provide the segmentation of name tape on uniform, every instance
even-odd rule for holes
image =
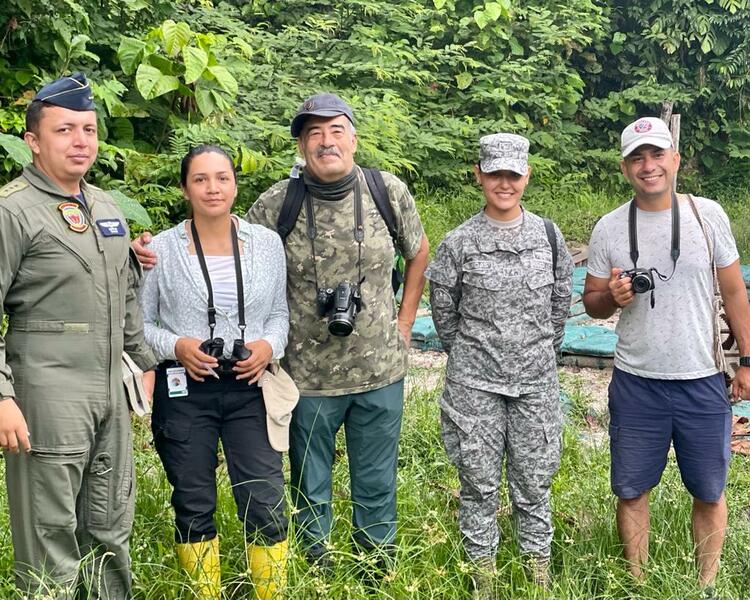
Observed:
[[[95,222],[103,236],[107,237],[118,236],[125,236],[125,229],[123,223],[118,219],[113,218],[109,219],[100,219]]]

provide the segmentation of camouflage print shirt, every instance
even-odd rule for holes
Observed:
[[[326,318],[317,316],[316,290],[311,244],[306,234],[306,209],[303,205],[295,227],[286,239],[287,289],[290,320],[289,339],[283,364],[305,396],[337,396],[377,389],[405,377],[408,351],[397,327],[397,309],[391,285],[391,273],[395,256],[394,246],[386,225],[370,195],[363,173],[357,167],[363,205],[365,237],[362,248],[362,309],[356,316],[353,334],[346,337],[332,336],[328,331]],[[316,225],[315,254],[319,287],[335,288],[342,281],[354,282],[357,278],[358,245],[354,238],[354,193],[337,202],[313,198]],[[382,171],[397,225],[399,249],[406,260],[412,259],[420,249],[423,231],[414,201],[405,184],[392,174]],[[285,197],[289,179],[276,184],[261,195],[245,216],[247,220],[276,230],[278,216]]]
[[[429,280],[433,319],[442,343],[449,353],[446,376],[449,380],[474,388],[515,397],[544,389],[556,381],[556,351],[560,346],[571,299],[573,262],[560,231],[556,228],[558,253],[556,270],[553,274],[552,252],[542,218],[524,210],[522,225],[508,230],[495,228],[481,212],[449,233],[439,247],[426,273]]]

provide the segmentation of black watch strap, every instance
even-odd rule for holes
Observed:
[[[739,359],[739,365],[742,366],[746,367],[750,367],[750,356],[741,356]]]

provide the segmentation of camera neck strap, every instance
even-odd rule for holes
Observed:
[[[237,230],[233,220],[230,216],[231,224],[231,237],[236,278],[239,325],[242,340],[244,343],[246,325],[245,318],[245,310],[243,282]],[[207,289],[208,295],[207,303],[208,305],[208,320],[210,331],[210,338],[214,339],[214,332],[216,324],[216,311],[210,277],[202,247],[194,220],[191,220],[190,226],[193,240],[201,269]]]
[[[671,277],[674,273],[677,261],[680,255],[680,226],[679,203],[675,193],[672,191],[671,208],[671,227],[672,231],[671,244],[671,250],[670,254],[673,262],[673,269]],[[637,206],[634,198],[629,205],[628,226],[630,253],[630,257],[633,263],[633,267],[637,269],[637,261],[639,257],[637,233]]]
[[[358,258],[357,262],[358,274],[357,286],[361,285],[363,280],[361,272],[362,264],[362,249],[364,238],[363,213],[363,208],[360,182],[358,177],[354,184],[354,225],[353,236],[358,246]],[[306,190],[305,195],[306,231],[306,235],[310,241],[316,292],[319,288],[315,247],[315,240],[317,236],[317,229],[315,220],[314,207],[311,194]]]

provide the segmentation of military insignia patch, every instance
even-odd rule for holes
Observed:
[[[89,228],[84,214],[79,205],[74,202],[64,202],[59,204],[57,208],[61,213],[64,220],[68,223],[69,229],[77,233],[83,233]]]

